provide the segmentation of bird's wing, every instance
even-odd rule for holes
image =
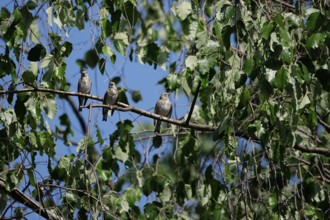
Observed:
[[[107,92],[107,90],[104,95],[103,102],[103,104],[107,104],[104,102],[106,102]]]
[[[79,93],[80,89],[80,83],[81,85],[80,80],[81,82],[80,78],[78,82],[78,88],[77,90]]]
[[[154,108],[154,112],[155,114],[159,114],[159,108],[160,102],[159,104],[160,100],[159,99],[156,103],[155,107]],[[154,125],[156,125],[157,121],[158,120],[154,119]]]
[[[170,108],[168,114],[167,113],[166,117],[170,118],[172,114],[172,104],[170,101]]]
[[[90,87],[88,92],[86,93],[90,94],[91,93],[92,83],[90,80]]]
[[[117,88],[116,87],[117,97],[115,103],[116,105],[119,99],[119,92]]]

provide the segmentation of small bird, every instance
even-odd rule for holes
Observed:
[[[154,113],[163,116],[170,118],[172,113],[172,104],[168,97],[169,97],[169,93],[163,92],[160,97],[156,104],[154,109]],[[154,120],[155,129],[154,132],[159,133],[160,131],[161,121],[159,120]],[[169,124],[166,125],[169,126]]]
[[[88,94],[90,94],[91,90],[91,81],[86,71],[84,69],[81,73],[81,78],[79,79],[78,86],[78,92]],[[82,110],[81,106],[86,104],[86,103],[88,99],[87,97],[80,97],[80,96],[78,97],[79,101],[79,111],[83,111]]]
[[[118,101],[118,90],[114,82],[110,82],[109,85],[109,86],[104,96],[103,103],[103,104],[108,105],[113,105],[117,103]],[[107,121],[107,116],[109,109],[107,108],[103,108],[103,121]],[[114,112],[114,111],[112,108],[111,113],[112,116]]]

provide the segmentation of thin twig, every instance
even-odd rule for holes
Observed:
[[[19,202],[32,210],[36,213],[47,219],[58,220],[65,220],[61,217],[56,215],[52,212],[43,208],[40,204],[36,202],[23,193],[22,191],[17,188],[15,188],[11,190],[7,190],[6,187],[5,181],[1,178],[0,179],[0,190],[3,191],[10,196],[15,200]]]
[[[201,87],[201,80],[199,80],[198,85],[196,89],[196,90],[193,101],[192,102],[188,116],[186,120],[185,125],[188,125],[194,109],[197,98]]]

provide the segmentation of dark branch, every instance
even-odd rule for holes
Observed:
[[[87,131],[86,124],[82,116],[79,112],[74,103],[74,102],[71,97],[67,96],[66,95],[66,99],[70,105],[74,112],[74,113],[78,119],[81,127],[83,131],[83,132],[85,135]]]
[[[197,98],[201,87],[201,80],[199,80],[198,85],[196,89],[196,90],[193,101],[192,102],[188,116],[186,121],[185,124],[188,125],[194,109]]]
[[[314,147],[307,147],[299,145],[295,145],[294,148],[301,151],[301,152],[312,153],[321,154],[326,156],[330,156],[330,149],[326,148]]]
[[[117,105],[112,105],[112,106],[100,104],[93,104],[92,107],[95,108],[99,108],[103,107],[107,108],[125,112],[129,111],[132,112],[151,118],[166,122],[177,125],[182,127],[191,128],[202,131],[213,131],[217,128],[212,126],[199,124],[194,123],[190,123],[186,124],[186,122],[184,122],[174,119],[161,116],[160,115],[149,112],[126,104],[118,102]],[[89,108],[89,104],[88,106],[82,106],[82,108]]]
[[[10,191],[6,189],[6,185],[4,181],[5,180],[0,179],[0,191],[3,191],[10,196],[15,200],[19,202],[32,210],[36,213],[47,219],[58,220],[65,220],[61,217],[56,215],[50,211],[43,208],[41,205],[34,201],[17,188],[15,188]]]
[[[203,125],[194,123],[190,123],[186,124],[183,122],[173,119],[171,119],[155,114],[149,112],[123,103],[117,102],[117,106],[113,106],[113,108],[119,111],[130,111],[139,114],[143,115],[150,118],[156,119],[174,124],[182,127],[191,128],[198,130],[205,131],[213,131],[217,128],[212,126],[207,125]],[[87,97],[90,99],[98,100],[99,101],[103,101],[103,98],[96,96],[75,92],[71,92],[52,89],[43,88],[39,88],[35,87],[36,88],[28,88],[17,90],[0,90],[0,94],[25,93],[23,92],[42,92],[56,94],[75,96]],[[109,106],[100,104],[101,105],[95,105],[94,103],[93,107],[107,107],[111,108]],[[90,105],[86,106],[81,106],[84,108],[90,107],[88,106]]]
[[[191,128],[202,131],[214,131],[217,127],[207,125],[203,125],[194,123],[190,123],[186,124],[187,123],[181,121],[169,118],[164,117],[132,106],[122,103],[118,102],[117,105],[110,106],[99,104],[100,105],[95,104],[91,107],[106,107],[115,109],[119,111],[128,111],[136,113],[151,118],[159,120],[177,125],[182,127]],[[49,93],[66,95],[87,97],[94,100],[103,101],[103,98],[96,96],[81,93],[56,90],[52,89],[40,88],[24,88],[26,89],[14,90],[0,90],[0,94],[24,93],[25,92],[42,92]],[[330,149],[317,147],[307,147],[299,145],[295,145],[294,148],[303,152],[310,153],[322,154],[323,155],[330,156]],[[241,131],[235,131],[234,135],[242,137],[249,139],[249,135]],[[255,141],[260,143],[260,140],[253,140]],[[81,106],[85,108],[88,106]]]

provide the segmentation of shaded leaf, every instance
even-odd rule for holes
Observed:
[[[142,97],[140,91],[136,90],[134,90],[131,92],[132,98],[132,100],[136,103],[142,100]]]
[[[43,58],[44,58],[46,54],[46,49],[42,46],[44,45],[38,44],[36,45],[31,49],[30,50],[28,53],[28,60],[31,61],[39,61]]]

